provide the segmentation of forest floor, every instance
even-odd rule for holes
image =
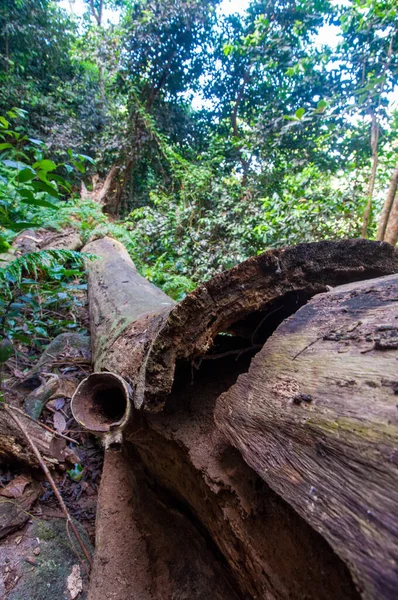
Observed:
[[[17,600],[84,599],[87,582],[84,562],[77,552],[76,543],[67,530],[66,519],[46,477],[38,466],[19,460],[2,461],[0,467],[0,599]],[[47,355],[20,353],[5,364],[3,375],[4,400],[10,405],[26,411],[26,399],[32,396],[32,390],[45,389],[47,384],[56,377],[59,384],[57,390],[44,405],[38,420],[55,432],[54,439],[61,443],[53,444],[53,456],[48,457],[52,465],[51,473],[68,510],[78,527],[87,547],[93,552],[95,537],[95,520],[98,489],[102,470],[103,452],[97,440],[79,428],[71,413],[70,398],[77,383],[91,372],[91,364],[86,352],[68,342],[82,335],[68,333],[63,344],[56,348],[56,354]],[[74,316],[84,328],[88,323],[86,292],[82,292],[82,305],[76,309]],[[60,435],[67,435],[72,441],[67,441]]]

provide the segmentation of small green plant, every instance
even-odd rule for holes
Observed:
[[[10,247],[10,242],[17,232],[32,227],[36,227],[46,224],[48,212],[59,210],[61,203],[71,192],[72,186],[69,180],[73,172],[84,173],[85,169],[84,163],[88,161],[93,162],[91,158],[68,150],[67,154],[68,160],[56,163],[46,157],[46,147],[42,141],[24,135],[23,131],[18,131],[20,126],[11,128],[11,120],[22,120],[26,115],[24,110],[14,108],[7,112],[7,116],[0,116],[0,253],[5,251]]]
[[[40,350],[53,337],[65,330],[79,331],[80,327],[74,315],[74,309],[82,303],[78,292],[87,286],[84,280],[84,259],[89,256],[66,250],[44,250],[30,253],[17,257],[9,253],[3,255],[0,267],[0,364],[4,364],[16,352],[20,351],[21,345],[31,349]],[[67,150],[67,161],[57,163],[46,157],[46,149],[43,142],[25,135],[20,125],[11,128],[11,120],[22,121],[26,116],[25,111],[13,109],[4,116],[0,116],[0,253],[9,249],[10,243],[17,232],[27,228],[52,225],[54,214],[62,213],[72,189],[71,179],[74,172],[84,173],[86,161],[93,161],[89,157]]]
[[[86,289],[86,284],[82,278],[84,274],[84,259],[90,258],[90,255],[64,250],[49,250],[30,253],[18,258],[6,267],[0,270],[0,316],[2,344],[7,352],[7,356],[0,354],[0,363],[8,360],[15,349],[12,344],[16,342],[34,349],[41,350],[53,337],[66,330],[81,332],[81,328],[74,315],[74,311],[82,302],[81,291]]]

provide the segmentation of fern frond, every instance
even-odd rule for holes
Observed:
[[[0,285],[3,285],[3,291],[9,291],[10,284],[11,285],[20,283],[24,273],[33,275],[36,279],[40,271],[47,273],[50,269],[70,261],[76,262],[78,266],[84,266],[84,261],[94,257],[87,253],[81,253],[76,251],[55,249],[37,251],[28,253],[16,259],[3,268],[0,267]]]

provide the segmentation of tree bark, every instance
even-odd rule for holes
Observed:
[[[238,375],[248,370],[251,358],[275,327],[317,293],[326,291],[330,285],[398,272],[398,255],[389,244],[357,240],[308,244],[269,252],[249,260],[206,283],[177,305],[137,272],[123,245],[109,238],[90,243],[85,249],[100,257],[88,264],[90,316],[95,370],[116,372],[132,386],[135,409],[131,423],[124,432],[125,447],[119,456],[107,451],[97,518],[97,547],[90,600],[100,589],[123,597],[152,598],[166,600],[175,597],[208,598],[213,590],[215,598],[266,599],[325,600],[361,598],[354,585],[347,564],[367,591],[370,587],[367,577],[353,568],[349,556],[337,557],[325,524],[322,529],[305,510],[298,515],[297,498],[284,493],[291,483],[288,468],[269,478],[261,462],[252,470],[242,459],[240,452],[231,447],[224,433],[238,445],[220,407],[216,415],[221,431],[216,428],[213,417],[217,398],[234,384]],[[235,413],[244,413],[256,396],[244,399]],[[264,443],[260,421],[258,433],[254,422],[250,436]],[[350,542],[351,532],[340,527],[341,543]],[[345,490],[341,488],[334,502],[345,506]],[[168,569],[167,565],[191,564],[178,573]],[[203,587],[187,585],[186,569],[192,579]],[[284,486],[273,489],[283,475]],[[336,461],[336,472],[340,473],[340,459]],[[223,587],[215,588],[215,577]],[[371,374],[369,389],[374,391]],[[210,552],[204,552],[201,539]],[[314,487],[319,486],[315,472]],[[381,437],[377,426],[374,435]],[[198,551],[204,560],[198,562]]]
[[[398,239],[398,195],[396,195],[389,216],[389,218],[385,234],[385,241],[389,243],[393,246],[397,245]]]
[[[377,240],[382,242],[385,238],[385,235],[389,220],[391,210],[393,206],[397,191],[398,183],[398,162],[393,172],[391,179],[389,188],[381,214],[379,220],[377,235]],[[398,229],[398,219],[397,221],[397,231]],[[395,242],[392,246],[396,244],[396,240]],[[398,208],[397,210],[397,216],[398,214]]]
[[[396,598],[398,575],[398,531],[396,521],[396,508],[398,501],[398,435],[397,416],[398,370],[398,328],[396,320],[396,303],[398,295],[398,275],[346,285],[316,297],[278,328],[253,361],[247,374],[241,375],[233,387],[218,399],[215,417],[218,427],[241,453],[246,462],[317,531],[324,537],[349,568],[363,598],[376,600]]]
[[[98,175],[93,176],[93,190],[89,192],[83,182],[82,184],[81,195],[82,199],[89,198],[98,203],[102,208],[103,212],[117,216],[120,210],[121,192],[121,187],[118,180],[120,167],[114,163],[104,181],[101,180]]]
[[[398,272],[398,254],[388,244],[358,240],[304,244],[289,248],[270,251],[250,259],[199,287],[177,305],[167,296],[138,274],[124,247],[108,237],[89,244],[83,249],[101,258],[88,263],[89,300],[94,366],[97,371],[105,370],[120,374],[133,388],[135,407],[154,412],[161,410],[173,386],[175,366],[178,360],[192,360],[205,354],[211,347],[214,339],[219,332],[237,334],[237,322],[241,330],[251,313],[255,313],[257,326],[277,300],[281,301],[279,314],[287,316],[297,308],[298,299],[303,296],[306,300],[315,294],[326,291],[329,286]],[[238,335],[246,339],[245,348],[251,345],[253,329]]]
[[[5,411],[1,411],[0,416],[0,461],[2,464],[25,463],[35,467],[39,466],[38,465],[37,459],[27,444],[23,435],[14,422]],[[56,456],[66,444],[63,440],[57,440],[56,436],[38,425],[22,415],[18,414],[18,418],[24,423],[29,430],[31,436],[42,455],[44,460],[48,465],[55,464],[59,462]]]
[[[367,199],[367,203],[364,214],[361,235],[362,238],[367,238],[372,208],[373,196],[378,164],[378,150],[379,124],[376,115],[372,114],[371,138],[372,160],[371,174],[368,186]]]

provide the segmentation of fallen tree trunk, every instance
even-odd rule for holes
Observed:
[[[327,290],[329,286],[390,274],[398,271],[398,255],[389,244],[357,240],[303,244],[294,247],[270,251],[246,261],[200,286],[177,305],[167,296],[138,274],[124,247],[108,237],[88,244],[84,249],[100,258],[88,264],[89,299],[93,356],[95,371],[106,370],[120,374],[135,389],[134,402],[136,407],[155,412],[163,408],[165,399],[172,389],[176,361],[182,359],[192,359],[207,353],[218,333],[236,334],[256,342],[255,330],[275,307],[275,302],[281,300],[278,310],[281,318],[288,316],[313,295]]]
[[[317,529],[306,513],[299,517],[293,501],[284,502],[261,470],[252,470],[215,426],[213,416],[216,398],[232,386],[238,374],[247,370],[252,356],[279,324],[317,293],[326,291],[328,286],[398,272],[398,257],[391,246],[362,240],[311,244],[270,252],[247,261],[200,287],[178,305],[139,275],[123,247],[107,237],[90,244],[85,249],[101,258],[88,265],[91,326],[95,370],[114,371],[132,386],[135,412],[125,435],[133,477],[140,482],[120,497],[111,494],[112,510],[102,511],[109,476],[124,479],[125,461],[107,461],[113,468],[104,471],[96,530],[112,538],[97,545],[92,590],[99,590],[110,580],[115,582],[111,593],[133,599],[138,579],[144,577],[136,545],[125,545],[123,526],[115,526],[115,519],[138,527],[144,539],[151,539],[154,545],[144,557],[157,552],[158,569],[165,569],[155,540],[165,534],[167,517],[160,518],[161,527],[156,536],[151,531],[153,516],[138,492],[142,488],[152,491],[166,508],[165,516],[175,511],[194,525],[195,534],[203,537],[210,550],[208,575],[212,582],[214,563],[224,567],[224,576],[240,598],[323,600],[360,598],[347,567],[322,536],[333,545],[323,530]],[[164,582],[151,597],[160,598],[184,597],[182,578],[168,573],[159,580]],[[122,569],[126,576],[117,577],[120,561],[111,548],[120,548],[128,568]],[[175,562],[192,555],[183,544],[179,552],[170,550]],[[199,593],[191,586],[188,597],[203,598]],[[368,590],[368,581],[360,576],[360,584]],[[220,427],[226,428],[219,412]],[[286,486],[289,482],[289,473],[286,469]],[[229,592],[222,591],[226,598],[232,597]],[[341,528],[342,539],[348,534]]]
[[[398,275],[347,285],[315,298],[279,327],[253,361],[247,374],[240,376],[236,384],[218,400],[215,416],[218,427],[241,452],[247,463],[318,532],[326,539],[349,567],[363,598],[376,600],[396,598],[398,579],[398,530],[396,516],[398,501],[398,435],[397,412],[398,376],[398,325],[397,321]]]

